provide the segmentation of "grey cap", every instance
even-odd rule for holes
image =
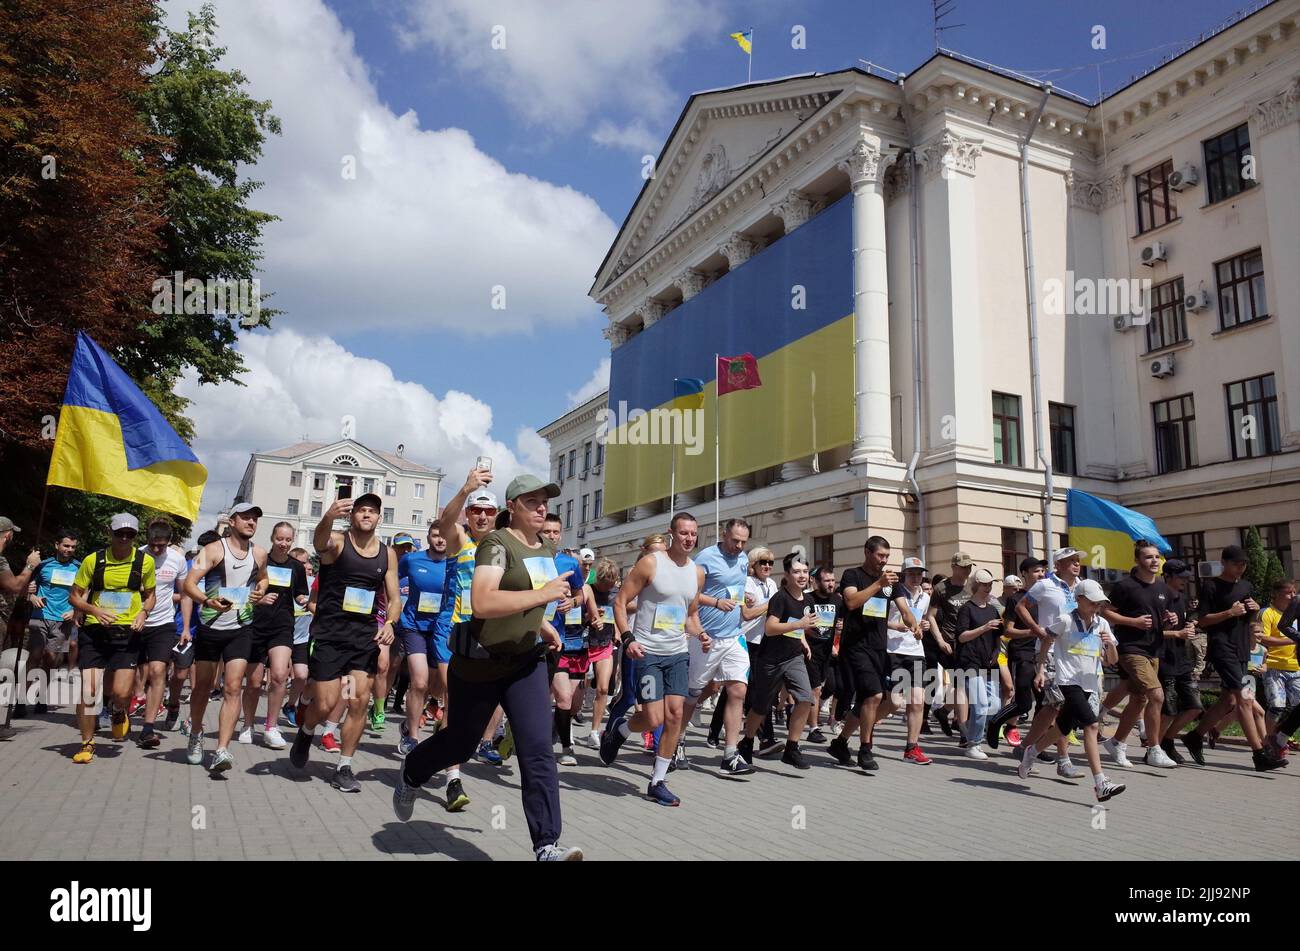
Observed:
[[[1075,597],[1082,597],[1095,603],[1110,602],[1101,586],[1095,579],[1084,579],[1079,581],[1074,591]]]
[[[499,508],[498,500],[493,492],[480,488],[471,493],[467,499],[465,505],[466,509],[474,507],[497,509]]]
[[[15,525],[11,519],[0,515],[0,533],[12,531],[16,533],[21,533],[22,529]]]
[[[248,514],[255,518],[261,518],[263,513],[260,507],[250,502],[241,502],[232,507],[229,513],[231,516]]]
[[[135,516],[128,513],[119,513],[112,516],[110,523],[110,529],[113,533],[123,529],[129,529],[137,533],[139,530],[138,520]]]

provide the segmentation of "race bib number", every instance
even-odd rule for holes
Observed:
[[[1101,641],[1099,635],[1088,635],[1073,642],[1068,649],[1069,654],[1091,657],[1099,657],[1101,653]]]
[[[787,623],[803,624],[807,615],[802,616],[792,616],[787,618]],[[785,632],[785,636],[797,638],[802,634],[803,630],[801,627],[794,630]]]
[[[887,617],[887,600],[883,597],[875,597],[870,599],[863,605],[862,612],[863,616],[867,617],[883,619]]]
[[[342,609],[347,612],[363,614],[368,614],[372,613],[375,597],[375,591],[349,586],[345,588]]]
[[[51,575],[51,585],[70,588],[73,584],[76,576],[76,569],[70,568],[57,568],[52,570]]]
[[[814,606],[817,617],[817,627],[820,629],[829,629],[834,626],[836,611],[836,606],[833,604],[818,604]]]
[[[421,592],[417,604],[417,613],[426,614],[434,614],[439,613],[441,609],[442,597],[441,593],[429,592]]]
[[[294,617],[297,618],[310,615],[304,606],[300,605],[295,602],[294,609]]]
[[[608,625],[613,625],[615,621],[613,606],[607,605],[601,608],[603,624]]]
[[[238,610],[247,605],[249,599],[250,589],[247,585],[239,587],[220,587],[218,591],[218,597],[229,601],[234,609]]]
[[[132,606],[132,591],[103,591],[98,594],[96,602],[100,607],[120,615],[130,610]]]
[[[542,589],[549,581],[558,577],[558,571],[553,559],[549,557],[532,557],[523,559],[524,566],[530,578],[533,590]]]
[[[726,597],[732,601],[737,602],[737,607],[743,600],[743,585],[733,585],[728,587]]]
[[[575,606],[565,613],[564,622],[567,626],[580,626],[582,622],[582,614],[581,605]]]
[[[671,634],[680,634],[684,632],[684,625],[686,614],[686,609],[684,605],[660,604],[656,606],[653,624],[653,628]]]
[[[459,613],[462,618],[470,616],[472,612],[471,592],[469,587],[463,587],[459,594]]]
[[[291,586],[292,582],[292,569],[288,567],[268,566],[266,570],[270,586],[274,587],[287,588]]]

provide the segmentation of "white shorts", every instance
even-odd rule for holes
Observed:
[[[731,637],[721,641],[714,641],[708,652],[703,651],[698,639],[692,638],[689,642],[690,663],[689,670],[689,692],[692,697],[698,696],[710,681],[729,681],[748,682],[750,663],[749,652],[742,637]]]

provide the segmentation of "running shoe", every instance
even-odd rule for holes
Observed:
[[[141,710],[145,705],[147,701],[145,696],[137,695],[132,697],[128,705],[127,716],[133,716]]]
[[[105,729],[111,728],[112,724],[112,712],[108,706],[102,706],[98,716],[98,728]]]
[[[361,786],[349,764],[336,768],[331,779],[331,786],[345,793],[357,793],[361,791]]]
[[[328,752],[337,753],[341,751],[341,747],[333,732],[328,732],[322,735],[319,746]]]
[[[399,753],[404,757],[410,754],[418,745],[418,741],[403,732],[399,737],[398,746]]]
[[[990,721],[986,727],[984,740],[991,749],[997,749],[1002,735],[1002,729]]]
[[[453,779],[447,784],[445,807],[446,812],[460,812],[472,801],[464,791],[461,779]]]
[[[197,766],[202,764],[204,751],[204,739],[202,733],[198,732],[191,732],[188,740],[186,759],[189,764]]]
[[[1016,748],[1020,746],[1022,739],[1020,732],[1014,727],[1010,727],[1005,730],[1004,736],[1009,746]]]
[[[615,760],[621,747],[626,739],[620,732],[627,719],[625,713],[609,723],[600,739],[599,757],[605,766],[611,765]]]
[[[214,773],[219,772],[225,772],[231,770],[234,764],[233,757],[226,747],[215,751],[209,764],[209,771]]]
[[[758,746],[757,755],[762,758],[770,758],[781,752],[784,748],[784,744],[773,737],[765,740],[760,740]]]
[[[1034,774],[1035,770],[1035,751],[1033,747],[1029,746],[1021,753],[1020,762],[1017,768],[1018,777],[1023,780]]]
[[[386,716],[384,708],[382,704],[374,704],[370,711],[369,724],[372,733],[378,734],[382,734],[385,728],[386,722]]]
[[[721,741],[719,736],[712,733],[710,733],[706,736],[705,745],[712,749],[718,749],[721,745]]]
[[[583,861],[583,851],[577,847],[563,847],[556,844],[550,844],[538,848],[535,852],[536,860],[540,862],[565,861]]]
[[[723,776],[732,777],[747,775],[757,772],[755,768],[744,760],[738,751],[729,757],[724,757],[718,770]]]
[[[1036,754],[1036,761],[1048,764],[1053,764],[1057,762],[1058,758],[1056,753],[1049,751],[1041,751]]]
[[[496,767],[501,766],[503,759],[500,753],[492,747],[491,743],[486,741],[481,741],[478,746],[474,755],[474,759],[478,762]]]
[[[955,736],[953,726],[950,721],[949,715],[946,710],[941,708],[933,711],[935,717],[938,722],[941,729],[947,737]]]
[[[1063,758],[1058,760],[1056,770],[1059,777],[1067,779],[1078,779],[1084,777],[1084,772],[1073,764],[1069,759]]]
[[[1286,759],[1288,755],[1289,751],[1286,745],[1278,742],[1275,735],[1271,734],[1264,738],[1263,747],[1268,754],[1274,758],[1281,759]]]
[[[223,688],[220,685],[212,689],[209,696],[210,702],[218,701],[222,699],[224,694]]]
[[[95,741],[92,739],[82,743],[78,751],[72,757],[73,762],[79,764],[88,764],[93,760],[95,753]]]
[[[111,731],[113,739],[119,741],[125,740],[129,733],[129,720],[127,714],[121,711],[113,711],[111,723]]]
[[[264,731],[263,736],[263,744],[270,749],[279,750],[286,748],[287,743],[278,727],[273,727]]]
[[[560,766],[577,766],[578,762],[572,747],[564,747],[557,761]]]
[[[1146,766],[1161,768],[1174,768],[1178,766],[1178,763],[1168,756],[1160,746],[1154,746],[1146,749],[1143,760]]]
[[[920,765],[928,765],[933,761],[925,754],[919,745],[913,745],[906,749],[903,757],[905,761],[914,763]]]
[[[826,742],[826,738],[823,732],[818,728],[813,728],[808,734],[806,738],[807,742],[817,744],[821,744]]]
[[[836,736],[828,745],[827,752],[841,765],[848,766],[852,764],[852,758],[847,740],[840,736]]]
[[[600,749],[600,735],[594,730],[587,735],[585,742],[588,748],[596,750]]]
[[[507,721],[500,742],[495,747],[502,761],[503,762],[511,757],[515,749],[513,733],[510,725]]]
[[[300,728],[297,733],[290,749],[289,758],[291,764],[298,769],[304,768],[309,760],[312,737],[310,732],[304,728]]]
[[[298,725],[298,720],[295,708],[288,703],[285,703],[282,708],[282,713],[288,725],[296,728]]]
[[[646,731],[642,733],[643,743],[643,751],[649,753],[655,752],[656,748],[653,732]]]
[[[238,737],[238,742],[247,745],[251,745],[254,741],[254,731],[252,727],[247,727],[241,731]]]
[[[1255,770],[1259,772],[1264,772],[1288,766],[1287,761],[1270,756],[1262,749],[1253,752],[1252,756]]]
[[[1126,749],[1126,745],[1117,743],[1113,738],[1108,738],[1101,741],[1101,746],[1104,751],[1110,758],[1115,765],[1121,768],[1130,768],[1132,765],[1127,755]]]
[[[1177,765],[1183,765],[1186,761],[1184,757],[1179,753],[1175,744],[1172,739],[1167,738],[1162,740],[1160,745],[1165,754]]]
[[[418,787],[408,785],[404,778],[404,764],[399,766],[392,797],[392,804],[395,816],[400,822],[408,822],[412,817],[415,800],[418,794]]]
[[[679,738],[676,750],[672,759],[672,764],[674,768],[684,770],[690,769],[691,765],[687,756],[684,738]]]
[[[801,752],[797,743],[786,742],[781,758],[781,762],[801,770],[806,770],[810,768],[810,764],[807,763]]]
[[[737,744],[737,756],[741,758],[746,764],[752,765],[754,753],[754,745],[753,738],[746,738],[742,737]]]
[[[187,718],[181,722],[178,728],[182,735],[188,736],[191,734],[192,726],[192,721],[188,718]]]
[[[1205,742],[1211,749],[1215,749],[1220,733],[1217,728],[1211,728],[1204,738]]]
[[[872,753],[872,748],[866,744],[859,747],[857,759],[857,764],[860,769],[867,771],[874,771],[878,769],[879,765]]]
[[[1099,802],[1104,802],[1124,792],[1126,788],[1125,784],[1115,783],[1108,779],[1103,779],[1100,785],[1095,786],[1095,793],[1096,797]]]
[[[669,790],[663,780],[649,785],[645,798],[664,806],[675,807],[680,805],[680,799]]]
[[[586,720],[580,711],[572,714],[572,723],[579,725],[585,725]]]
[[[158,747],[161,742],[161,736],[154,730],[150,729],[142,733],[138,741],[139,748],[148,749],[153,749]]]
[[[1286,744],[1287,750],[1291,752],[1300,752],[1300,744],[1293,740],[1288,740]]]
[[[1081,740],[1078,737],[1075,731],[1071,731],[1068,736],[1068,745],[1074,747],[1078,747],[1083,745]]]
[[[968,746],[965,752],[965,757],[977,760],[988,760],[988,756],[977,742]]]
[[[176,727],[179,716],[179,706],[175,707],[167,707],[164,721],[163,728],[168,731],[173,731]]]

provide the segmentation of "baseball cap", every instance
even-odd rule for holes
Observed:
[[[466,502],[466,508],[479,507],[485,508],[498,509],[499,505],[496,496],[490,491],[484,489],[480,489],[471,493]]]
[[[913,570],[926,570],[925,565],[919,557],[912,556],[903,559],[901,569],[902,571]]]
[[[1220,561],[1227,562],[1244,562],[1248,561],[1248,556],[1244,549],[1238,545],[1229,545],[1222,550]]]
[[[538,477],[529,473],[515,477],[509,484],[506,491],[506,501],[513,501],[522,495],[544,489],[548,498],[555,498],[561,494],[560,488],[554,483],[545,483]]]
[[[399,533],[393,537],[392,545],[395,547],[403,545],[409,545],[414,546],[416,543],[413,537],[407,533]]]
[[[593,550],[589,548],[583,548],[579,554],[580,560],[595,560],[595,554]]]
[[[354,511],[364,505],[368,505],[378,511],[382,511],[382,499],[375,493],[364,493],[354,500],[353,507]]]
[[[956,551],[951,558],[951,565],[955,567],[968,567],[975,564],[974,559],[967,553],[963,551]]]
[[[1085,598],[1090,601],[1096,603],[1110,601],[1100,585],[1095,579],[1084,579],[1077,583],[1075,591],[1075,596]]]
[[[229,513],[231,515],[248,514],[255,518],[261,518],[263,513],[260,507],[250,502],[243,502],[232,507]]]
[[[1023,581],[1018,575],[1006,575],[1003,580],[1003,586],[1023,586]]]
[[[1026,558],[1022,559],[1017,569],[1022,572],[1028,572],[1040,567],[1045,568],[1049,565],[1046,561],[1031,556]]]
[[[988,569],[978,568],[973,573],[971,577],[972,584],[991,584],[995,580],[994,576]]]
[[[1183,561],[1179,559],[1169,559],[1164,562],[1162,572],[1163,576],[1184,578],[1192,576],[1192,572],[1189,566]]]
[[[0,533],[11,531],[19,534],[22,530],[12,522],[11,518],[0,516]]]
[[[1077,549],[1070,547],[1065,547],[1054,551],[1052,560],[1054,564],[1072,558],[1080,556],[1082,553]]]
[[[130,529],[138,534],[139,528],[138,521],[135,516],[128,513],[120,513],[112,516],[110,523],[110,529],[113,533],[123,529]]]

